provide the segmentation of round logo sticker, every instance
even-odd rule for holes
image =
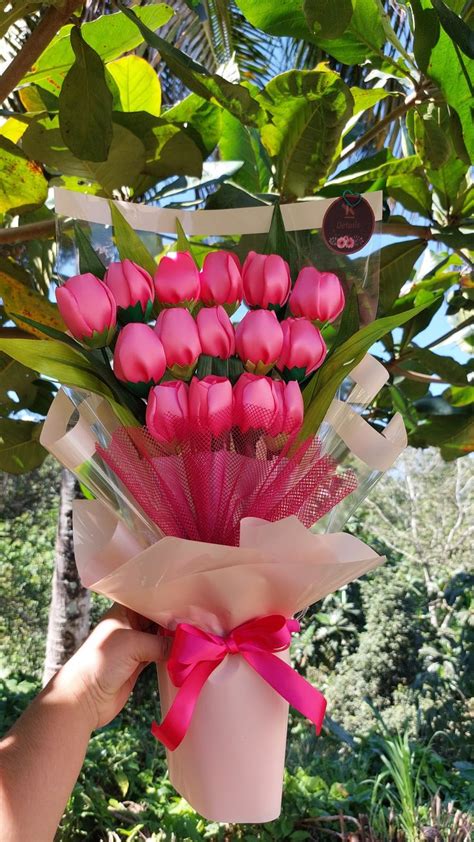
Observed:
[[[373,211],[369,203],[359,194],[345,191],[342,196],[334,201],[327,210],[324,216],[322,227],[322,234],[327,246],[333,251],[340,254],[352,254],[360,250],[370,241],[375,225],[375,219]]]

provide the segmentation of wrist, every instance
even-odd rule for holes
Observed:
[[[96,729],[98,722],[98,714],[89,689],[86,682],[79,673],[71,669],[70,661],[57,672],[42,692],[45,702],[57,705],[71,716],[75,729],[80,729],[88,736]]]

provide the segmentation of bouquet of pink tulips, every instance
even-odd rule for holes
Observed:
[[[66,328],[65,333],[21,318],[50,339],[0,342],[1,349],[63,383],[44,425],[41,442],[89,488],[95,498],[77,502],[74,517],[76,557],[83,584],[150,618],[173,640],[169,662],[158,669],[163,723],[153,723],[153,734],[166,745],[171,781],[197,810],[212,820],[258,822],[275,819],[280,809],[289,703],[321,729],[325,708],[324,696],[290,667],[289,646],[297,612],[379,564],[383,560],[355,537],[335,531],[406,445],[405,431],[399,415],[380,433],[366,423],[361,413],[388,378],[384,368],[366,353],[372,343],[426,305],[362,326],[356,306],[357,271],[322,271],[308,259],[293,258],[292,265],[276,249],[248,250],[242,263],[231,249],[188,240],[180,230],[177,251],[166,249],[156,263],[135,230],[150,224],[146,210],[83,195],[79,200],[59,190],[59,208],[82,219],[114,223],[114,239],[121,258],[105,266],[82,231],[75,231],[80,271],[57,288],[57,303]],[[210,212],[181,212],[181,219],[190,231]],[[313,203],[300,203],[286,213],[307,213]],[[264,221],[255,215],[252,225],[270,226],[271,208]],[[232,212],[232,226],[248,212]],[[316,228],[311,217],[305,228]],[[133,226],[124,218],[133,213]]]

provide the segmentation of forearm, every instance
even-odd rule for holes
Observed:
[[[0,744],[0,825],[2,829],[2,842],[52,842],[66,804],[80,771],[94,724],[92,718],[67,687],[67,676],[60,672],[48,685],[29,707]]]

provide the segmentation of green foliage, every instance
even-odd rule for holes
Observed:
[[[106,63],[139,46],[143,41],[143,37],[130,20],[120,11],[114,14],[101,16],[95,20],[82,24],[81,29],[84,40],[100,57]],[[23,82],[29,84],[38,84],[40,88],[57,95],[65,75],[73,64],[74,56],[70,41],[71,24],[62,28],[49,44],[33,67],[26,75]],[[165,4],[156,4],[136,9],[136,14],[147,26],[156,29],[164,25],[173,15],[173,9]]]
[[[271,157],[276,158],[277,184],[280,192],[286,200],[307,195],[323,184],[335,156],[343,128],[352,111],[353,99],[349,89],[337,74],[330,71],[298,71],[294,70],[276,77],[265,87],[259,99],[271,119],[261,130],[262,141]]]
[[[59,111],[59,125],[63,141],[75,156],[93,162],[103,162],[107,160],[113,136],[112,115],[112,95],[106,83],[105,70],[101,57],[82,39],[80,27],[73,27],[70,34],[71,46],[75,55],[75,61],[64,79],[58,101]],[[78,108],[78,102],[81,98],[83,107]]]
[[[422,827],[445,828],[457,810],[467,811],[474,795],[473,769],[469,761],[469,712],[467,700],[472,691],[469,662],[472,578],[468,570],[471,466],[469,459],[448,466],[433,452],[409,451],[397,469],[384,479],[354,525],[358,535],[389,555],[389,563],[363,580],[327,598],[308,612],[291,651],[297,666],[329,697],[329,718],[320,739],[299,715],[291,716],[282,815],[277,821],[262,826],[228,826],[204,821],[175,793],[166,775],[164,749],[150,736],[150,721],[159,716],[155,671],[150,667],[140,678],[130,702],[119,717],[92,737],[83,769],[57,833],[57,842],[100,842],[109,835],[125,840],[133,833],[164,842],[199,839],[276,840],[324,838],[328,829],[340,832],[338,812],[350,817],[345,832],[356,832],[361,815],[368,816],[374,840],[389,840],[389,825],[399,831]],[[3,730],[14,721],[39,687],[47,620],[56,525],[59,469],[49,458],[39,470],[20,478],[3,476],[0,509],[0,664],[0,711]],[[430,801],[438,792],[442,811],[430,818]],[[443,508],[433,506],[433,475]],[[95,621],[103,606],[94,600]],[[365,701],[370,696],[380,713]]]
[[[0,213],[19,213],[24,212],[40,205],[47,199],[47,183],[40,167],[32,161],[11,141],[7,138],[0,136],[0,168],[2,175],[0,186]]]

